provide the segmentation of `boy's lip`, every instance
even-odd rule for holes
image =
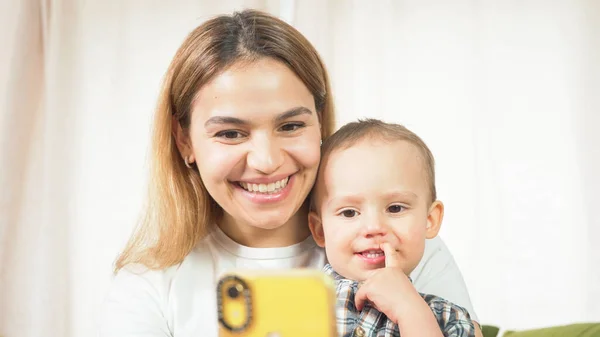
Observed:
[[[366,255],[370,254],[372,255],[374,254],[385,255],[385,253],[382,249],[376,248],[374,249],[368,249],[356,252],[355,254],[362,255]]]
[[[385,254],[382,249],[377,248],[379,249],[370,249],[355,253],[356,256],[368,264],[375,265],[379,265],[383,263],[385,263]]]
[[[360,254],[365,253],[371,251],[375,252],[379,252],[384,253],[383,249],[378,245],[377,246],[373,246],[369,248],[358,250],[357,249],[356,254]]]

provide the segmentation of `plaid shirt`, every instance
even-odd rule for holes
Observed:
[[[325,273],[334,278],[337,296],[336,313],[338,335],[344,337],[399,337],[400,333],[397,325],[383,314],[367,304],[360,313],[355,306],[354,298],[359,286],[358,282],[344,278],[332,269],[331,265],[327,264],[324,268]],[[474,337],[474,326],[466,309],[453,304],[437,296],[420,294],[433,312],[444,336],[461,337]]]

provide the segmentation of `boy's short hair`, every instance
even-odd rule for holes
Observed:
[[[325,165],[329,157],[335,150],[346,149],[365,139],[380,140],[391,142],[398,141],[406,141],[413,145],[420,151],[424,161],[424,165],[428,182],[430,186],[430,192],[431,202],[435,201],[437,197],[435,183],[435,163],[434,158],[430,150],[423,140],[413,132],[400,124],[388,123],[375,119],[359,119],[358,121],[349,123],[343,126],[324,141],[321,147],[321,166]],[[314,192],[311,196],[311,209],[316,210],[314,203]]]

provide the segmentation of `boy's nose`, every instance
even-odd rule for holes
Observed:
[[[388,232],[388,227],[384,222],[383,220],[378,217],[374,216],[375,217],[371,217],[365,225],[364,235],[368,238],[379,236],[385,236]]]

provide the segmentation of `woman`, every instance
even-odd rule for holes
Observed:
[[[101,326],[101,336],[211,336],[216,334],[216,313],[214,289],[214,276],[232,268],[286,268],[297,267],[320,268],[325,264],[325,253],[312,240],[307,223],[306,198],[314,183],[319,163],[321,140],[333,133],[334,124],[333,102],[326,70],[313,46],[296,30],[282,21],[258,11],[246,11],[228,16],[220,16],[204,23],[191,33],[177,52],[166,75],[154,121],[151,181],[148,206],[143,220],[116,264],[116,278],[105,305]],[[417,290],[444,297],[466,308],[474,315],[462,277],[445,245],[440,239],[428,242],[423,262],[412,275]]]

